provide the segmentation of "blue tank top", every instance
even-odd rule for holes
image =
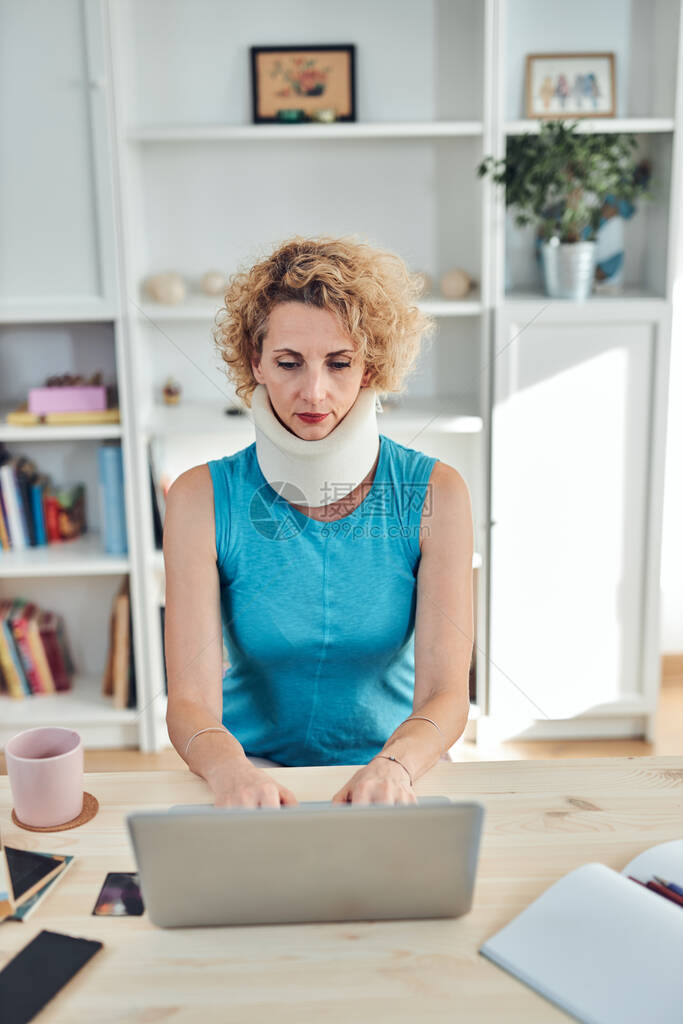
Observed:
[[[220,584],[223,643],[223,725],[238,738],[247,755],[261,756],[288,766],[364,764],[379,752],[395,729],[412,712],[415,677],[414,634],[421,515],[429,496],[428,481],[436,459],[379,434],[379,456],[373,483],[360,505],[347,516],[332,522],[320,522],[299,512],[267,483],[258,463],[255,442],[232,455],[208,462],[213,485],[217,560]]]

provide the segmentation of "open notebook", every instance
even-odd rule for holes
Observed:
[[[600,863],[588,863],[565,875],[480,948],[479,952],[578,1019],[589,1024],[642,1024],[647,1020],[661,1024],[680,1024],[683,1020],[683,907],[629,879],[630,875],[646,883],[655,874],[683,887],[683,839],[654,846],[633,859],[620,874]]]

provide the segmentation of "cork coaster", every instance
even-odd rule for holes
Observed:
[[[18,826],[27,830],[38,832],[53,832],[71,829],[84,824],[91,820],[97,813],[99,806],[97,798],[88,792],[84,792],[83,797],[83,804],[81,812],[78,816],[70,821],[57,825],[46,827],[37,827],[24,824],[18,818],[14,809],[12,809],[12,821]]]

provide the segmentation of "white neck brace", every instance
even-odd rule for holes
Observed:
[[[353,405],[338,425],[325,437],[312,440],[302,439],[285,428],[275,415],[265,386],[258,383],[252,395],[252,408],[256,439],[256,454],[262,473],[270,485],[289,502],[315,508],[340,500],[358,486],[371,470],[379,451],[379,435],[376,412],[381,405],[374,389],[362,387]]]

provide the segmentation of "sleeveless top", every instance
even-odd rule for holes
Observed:
[[[223,638],[223,724],[238,739],[247,755],[264,757],[287,766],[364,764],[377,754],[400,723],[412,713],[415,678],[414,635],[421,513],[431,497],[428,480],[436,459],[381,434],[375,478],[362,503],[347,516],[323,523],[299,512],[266,481],[258,462],[255,442],[236,453],[207,463],[212,477]]]

